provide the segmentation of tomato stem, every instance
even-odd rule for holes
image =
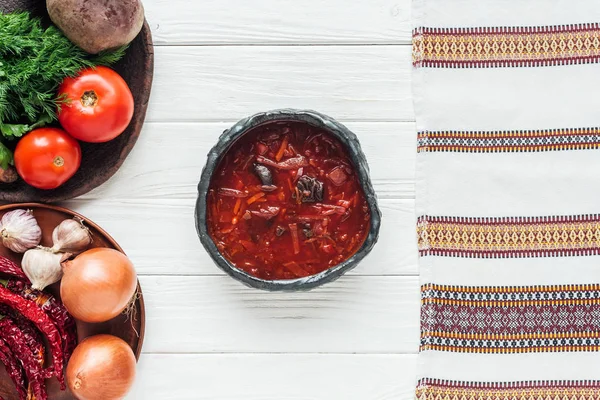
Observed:
[[[80,101],[84,107],[94,107],[98,102],[98,97],[95,91],[93,90],[88,90],[90,91],[85,91],[81,97]]]
[[[53,163],[56,167],[60,167],[64,166],[64,161],[63,157],[59,156],[58,156],[54,159]]]

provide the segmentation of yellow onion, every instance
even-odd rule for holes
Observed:
[[[67,383],[70,390],[78,400],[115,400],[124,398],[130,389],[134,381],[136,372],[136,360],[133,352],[129,345],[121,339],[111,335],[102,334],[86,338],[75,349],[69,361],[66,372]]]
[[[95,248],[84,252],[71,261],[63,263],[63,275],[60,292],[63,303],[71,315],[81,321],[93,323],[105,322],[119,315],[127,306],[135,294],[137,285],[137,276],[133,265],[127,256],[115,250],[106,248]]]

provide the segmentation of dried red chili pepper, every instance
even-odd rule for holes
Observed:
[[[44,377],[42,367],[30,349],[24,334],[9,317],[5,317],[0,320],[0,336],[12,350],[16,358],[20,361],[22,365],[33,393],[36,397],[36,400],[47,400],[48,396],[45,388]]]
[[[77,336],[75,320],[68,312],[64,306],[59,300],[47,293],[32,289],[30,284],[22,281],[11,279],[6,282],[6,287],[13,292],[18,294],[28,300],[34,301],[46,314],[46,315],[52,319],[60,333],[62,340],[64,357],[65,363],[69,360],[71,355],[77,344]]]
[[[54,370],[56,376],[61,384],[61,388],[66,388],[64,380],[64,375],[63,366],[64,362],[61,336],[55,324],[35,302],[24,298],[4,287],[0,285],[0,303],[5,304],[13,308],[26,318],[33,322],[40,331],[47,337],[52,355]]]
[[[6,257],[0,256],[0,272],[29,281],[22,269],[15,263]]]
[[[28,346],[39,364],[43,367],[45,360],[45,348],[43,339],[40,333],[35,327],[32,322],[23,317],[22,315],[16,312],[9,307],[2,305],[0,308],[0,315],[4,315],[11,318],[12,320],[23,333],[25,337]]]
[[[10,348],[4,341],[0,339],[0,360],[5,366],[6,370],[14,384],[17,391],[19,395],[19,399],[23,400],[27,400],[27,393],[25,379],[22,369]]]
[[[43,370],[45,359],[45,346],[41,334],[30,321],[24,318],[24,317],[5,306],[2,306],[6,308],[6,314],[4,310],[0,311],[0,312],[10,317],[17,326],[22,332],[25,338],[27,346],[42,369],[42,372],[47,372]],[[33,386],[31,382],[28,383],[28,399],[35,399]],[[50,378],[51,374],[44,373],[44,378]]]

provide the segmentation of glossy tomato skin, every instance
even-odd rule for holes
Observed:
[[[134,110],[134,99],[128,86],[121,76],[110,68],[99,66],[94,69],[90,68],[84,70],[77,76],[73,78],[66,78],[62,83],[59,89],[59,96],[66,96],[68,102],[62,105],[58,115],[59,121],[64,129],[73,137],[85,142],[99,143],[109,141],[122,134],[131,121]]]
[[[39,189],[54,189],[62,185],[73,176],[80,167],[82,155],[79,143],[64,131],[57,128],[39,128],[24,136],[18,143],[14,153],[15,165],[18,174],[30,185]]]

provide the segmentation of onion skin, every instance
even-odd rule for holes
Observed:
[[[121,339],[111,335],[102,334],[86,338],[75,349],[68,364],[66,372],[67,384],[70,390],[78,400],[116,400],[124,398],[134,383],[136,372],[136,358],[130,346]]]
[[[137,276],[133,264],[124,254],[112,249],[104,248],[95,248],[84,252],[74,259],[63,264],[63,277],[60,290],[63,303],[71,315],[79,320],[90,323],[98,323],[107,321],[119,315],[133,298],[137,287]]]

